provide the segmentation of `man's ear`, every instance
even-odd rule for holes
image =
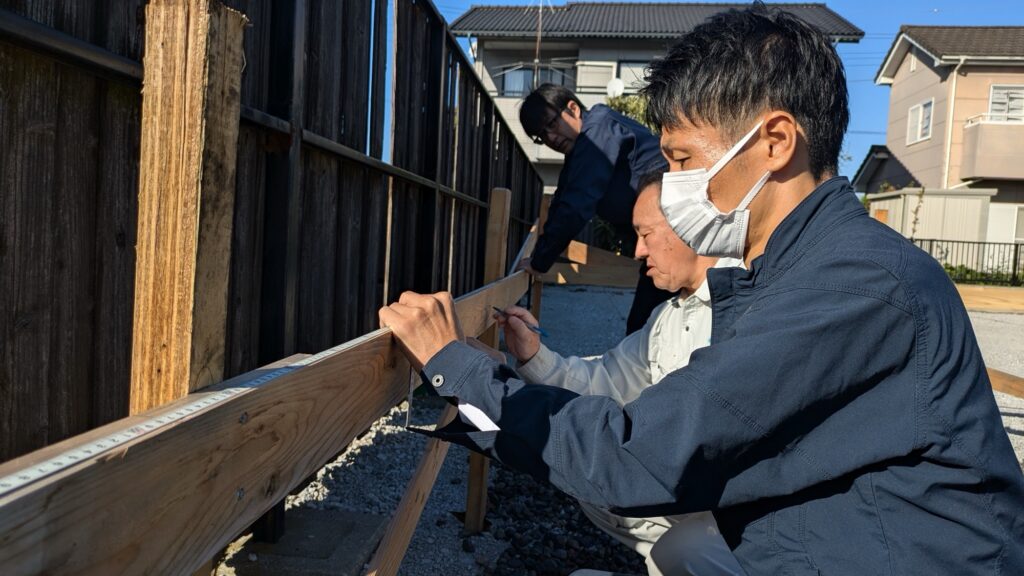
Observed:
[[[765,116],[761,130],[761,137],[768,147],[767,163],[766,168],[773,172],[781,172],[791,163],[798,149],[802,135],[795,118],[789,112],[773,110]]]
[[[581,118],[581,111],[579,105],[575,101],[571,100],[567,103],[566,108],[574,118]]]

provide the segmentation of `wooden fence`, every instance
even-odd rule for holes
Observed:
[[[210,148],[197,149],[195,158],[170,158],[165,151],[189,148],[188,138],[144,119],[140,81],[152,92],[171,88],[176,75],[195,72],[173,59],[194,57],[196,44],[183,44],[174,56],[175,10],[207,10],[204,0],[98,2],[25,1],[0,3],[0,132],[5,140],[0,160],[0,335],[0,460],[5,460],[165,402],[296,353],[321,351],[375,329],[377,308],[403,290],[451,289],[457,296],[483,285],[485,232],[490,190],[501,185],[510,189],[509,252],[521,244],[537,214],[542,184],[430,1],[302,0],[224,2],[241,13],[206,28],[205,45],[217,65],[229,70],[235,61],[215,41],[241,41],[240,79],[198,99],[220,98],[229,110],[235,89],[239,122],[211,114],[190,118],[228,144],[219,159]],[[166,308],[167,324],[148,326],[154,307],[167,306],[166,291],[182,278],[143,278],[135,269],[160,270],[159,247],[170,241],[185,242],[193,233],[200,241],[189,283],[193,307]],[[153,334],[190,334],[194,345],[205,337],[205,352],[187,361],[186,376],[161,384],[170,362],[155,345],[148,370],[138,361],[144,329]],[[177,194],[187,186],[168,184],[172,167],[196,171],[194,194],[167,204],[168,189]],[[202,215],[186,226],[168,213],[204,201]],[[227,207],[208,201],[216,179],[231,183]],[[143,68],[142,53],[155,58],[158,39],[166,66]],[[166,101],[160,110],[192,111],[185,101]],[[226,226],[231,233],[207,249],[206,242]],[[204,303],[209,294],[227,294],[222,302]],[[133,332],[136,366],[133,385]]]

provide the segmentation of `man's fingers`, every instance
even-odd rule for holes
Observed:
[[[517,306],[510,306],[505,311],[510,317],[514,317],[519,319],[523,322],[528,324],[535,325],[539,322],[537,320],[527,309]]]

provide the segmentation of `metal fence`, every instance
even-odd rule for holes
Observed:
[[[979,242],[927,239],[916,239],[912,242],[940,262],[953,280],[960,283],[1011,285],[1018,286],[1024,284],[1024,251],[1021,244]]]

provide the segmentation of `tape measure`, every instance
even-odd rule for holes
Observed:
[[[0,498],[27,485],[40,480],[81,462],[89,460],[147,434],[175,423],[192,414],[221,403],[241,393],[261,386],[279,377],[331,355],[342,346],[338,346],[308,357],[289,365],[261,375],[240,385],[209,394],[153,418],[62,453],[54,457],[9,475],[0,478]]]

